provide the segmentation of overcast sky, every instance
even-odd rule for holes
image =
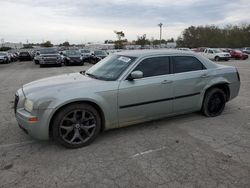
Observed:
[[[154,0],[0,0],[0,39],[4,39],[4,41],[17,42],[40,42],[50,40],[54,43],[60,43],[64,41],[68,41],[72,43],[102,42],[106,39],[115,39],[114,30],[124,31],[127,39],[132,40],[136,39],[137,35],[147,34],[147,38],[159,38],[159,29],[156,24],[163,22],[163,38],[167,39],[172,37],[177,38],[185,28],[191,25],[200,25],[213,24],[221,26],[228,24],[250,23],[250,0]]]

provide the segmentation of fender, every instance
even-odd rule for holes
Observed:
[[[223,77],[218,77],[211,79],[206,85],[201,92],[200,105],[201,107],[203,102],[203,101],[205,93],[208,89],[216,85],[221,84],[230,84],[230,82],[226,79]]]

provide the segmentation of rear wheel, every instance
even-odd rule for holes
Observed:
[[[91,144],[97,136],[100,131],[101,125],[101,119],[99,114],[95,108],[90,105],[86,104],[74,104],[67,106],[60,111],[56,116],[53,122],[53,126],[52,130],[54,139],[61,144],[66,147],[71,148],[77,148],[85,146]]]
[[[205,116],[212,117],[214,117],[220,115],[223,111],[225,107],[226,101],[226,96],[222,89],[217,88],[213,88],[206,92],[206,94],[203,103],[202,112],[203,112]]]

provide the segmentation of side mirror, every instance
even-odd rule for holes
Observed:
[[[36,55],[40,55],[40,53],[38,52],[36,52]]]
[[[141,71],[134,71],[129,75],[128,79],[131,80],[143,78],[143,72]]]

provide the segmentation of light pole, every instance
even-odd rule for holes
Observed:
[[[161,45],[162,33],[162,28],[163,24],[161,23],[158,24],[158,25],[160,28],[160,47]]]

